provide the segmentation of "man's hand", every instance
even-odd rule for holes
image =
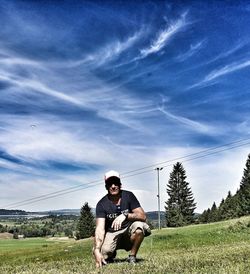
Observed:
[[[121,214],[117,217],[116,217],[112,224],[112,228],[115,230],[119,230],[120,229],[123,222],[126,218],[127,217],[123,214]]]
[[[101,253],[100,249],[97,248],[93,250],[93,253],[95,257],[96,263],[96,267],[99,268],[99,267],[101,268],[103,264],[106,265],[107,263],[103,257],[103,255]]]

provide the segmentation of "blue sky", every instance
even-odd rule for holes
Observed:
[[[250,138],[250,35],[250,4],[246,1],[189,1],[0,1],[0,131],[0,208],[11,205],[15,208],[30,210],[40,210],[66,208],[79,208],[85,201],[95,208],[96,202],[106,193],[102,184],[103,174],[110,169],[118,170],[121,174],[148,166],[147,172],[123,178],[123,188],[134,191],[145,210],[157,210],[157,178],[154,169],[159,163],[169,161],[160,173],[161,208],[166,200],[166,185],[175,159],[239,140]],[[220,202],[230,189],[234,193],[239,186],[250,146],[246,141],[237,147],[194,160],[190,158],[182,159],[197,205],[198,212],[212,205],[213,201]],[[17,202],[86,184],[98,180],[87,188],[60,196],[24,205]]]

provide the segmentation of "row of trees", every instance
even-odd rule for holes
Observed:
[[[50,216],[39,218],[30,219],[28,220],[24,218],[22,219],[17,218],[16,222],[12,225],[4,225],[0,224],[0,233],[7,232],[13,234],[13,236],[17,238],[20,234],[26,237],[31,237],[60,236],[64,236],[73,237],[75,232],[78,221],[78,217],[73,215],[69,215],[67,216]]]
[[[229,190],[227,197],[221,201],[220,205],[217,207],[216,203],[214,202],[211,208],[209,208],[203,212],[199,218],[199,222],[205,223],[214,222],[227,219],[235,218],[250,214],[250,155],[249,153],[244,170],[242,179],[240,183],[240,187],[237,191],[233,196]]]

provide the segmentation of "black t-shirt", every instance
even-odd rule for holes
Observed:
[[[117,206],[108,198],[108,194],[103,197],[97,204],[96,209],[96,218],[105,218],[105,230],[111,232],[115,231],[111,228],[111,227],[113,220],[118,216],[123,213],[131,213],[133,209],[140,207],[140,203],[132,192],[124,190],[121,190],[121,201],[119,206]],[[123,229],[129,225],[130,221],[125,220],[122,224],[121,230],[122,229]]]

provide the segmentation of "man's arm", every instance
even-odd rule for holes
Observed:
[[[128,213],[127,218],[130,221],[140,221],[145,222],[146,220],[146,215],[142,207],[139,207],[134,209],[133,208],[132,213]]]
[[[95,257],[96,263],[96,267],[102,267],[103,262],[105,265],[106,263],[101,253],[101,248],[104,240],[105,234],[105,218],[97,218],[96,221],[96,226],[94,244],[93,253]]]
[[[112,224],[112,228],[115,230],[117,230],[121,229],[122,224],[126,219],[130,221],[140,221],[145,222],[146,220],[146,215],[144,211],[141,207],[139,207],[132,210],[132,213],[128,213],[127,215],[123,214],[121,214],[114,220]]]

